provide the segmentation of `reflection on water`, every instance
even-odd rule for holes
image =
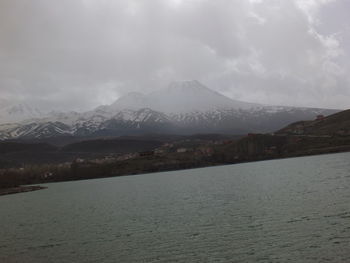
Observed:
[[[48,184],[49,189],[28,193],[0,197],[0,262],[273,262],[350,262],[350,153],[259,162],[182,171],[134,176],[64,183]]]

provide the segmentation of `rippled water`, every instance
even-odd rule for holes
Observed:
[[[105,179],[49,184],[47,190],[0,197],[0,262],[273,262],[350,262],[350,153],[269,161],[163,173]]]

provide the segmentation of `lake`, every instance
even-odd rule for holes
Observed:
[[[154,262],[350,262],[350,153],[335,154],[249,163],[179,171],[82,181],[46,184],[49,189],[0,197],[0,262]]]

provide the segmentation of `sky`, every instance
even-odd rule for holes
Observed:
[[[102,104],[109,104],[128,92],[136,91],[146,93],[166,87],[172,81],[195,79],[209,87],[233,99],[266,104],[334,108],[341,109],[350,108],[350,15],[350,1],[342,0],[143,0],[0,0],[0,105],[25,102],[44,110],[88,110]]]

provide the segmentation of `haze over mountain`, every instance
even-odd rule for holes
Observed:
[[[329,115],[337,110],[272,106],[268,106],[233,100],[206,87],[197,81],[186,81],[174,82],[164,89],[146,95],[139,93],[129,93],[110,105],[101,106],[91,111],[81,113],[73,112],[64,113],[52,112],[49,117],[39,118],[34,114],[28,114],[30,119],[16,123],[0,125],[0,139],[33,138],[47,138],[59,136],[77,136],[92,137],[130,135],[150,133],[181,134],[206,133],[239,134],[250,132],[267,132],[276,130],[294,121],[313,119],[320,114]]]
[[[141,93],[129,93],[119,99],[110,106],[112,110],[116,111],[117,110],[129,109],[136,110],[144,108],[149,108],[161,112],[169,114],[169,113],[178,114],[198,111],[203,112],[222,109],[246,109],[258,106],[259,105],[255,104],[233,100],[225,96],[206,87],[195,79],[191,81],[182,81],[172,82],[166,89],[162,89],[145,95]]]
[[[9,102],[5,100],[0,100],[0,124],[3,123],[9,123],[18,122],[30,119],[38,118],[42,118],[46,116],[48,115],[44,113],[40,110],[26,103],[14,104],[14,105]]]

